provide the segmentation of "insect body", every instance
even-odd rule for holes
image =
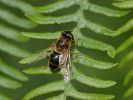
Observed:
[[[52,72],[61,71],[61,72],[63,76],[65,81],[68,82],[70,79],[71,69],[70,71],[71,66],[70,51],[71,46],[74,40],[74,37],[72,33],[70,32],[72,31],[64,31],[63,33],[62,31],[60,38],[58,39],[57,40],[53,45],[51,48],[52,52],[49,58],[49,66]]]
[[[60,70],[59,67],[59,58],[60,54],[56,52],[52,52],[54,53],[51,53],[49,60],[49,66],[52,72],[56,72]]]
[[[70,32],[72,31],[65,31],[61,33],[61,36],[56,42],[52,49],[57,52],[62,53],[60,54],[67,52],[68,50],[69,49],[70,49],[72,42],[73,44],[74,38],[74,37],[72,33]]]

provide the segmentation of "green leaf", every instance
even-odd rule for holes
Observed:
[[[1,93],[0,94],[0,100],[12,100],[10,98],[5,95]]]
[[[26,13],[25,15],[30,19],[35,22],[39,24],[47,24],[54,25],[54,24],[58,25],[62,23],[72,22],[76,22],[77,24],[74,28],[69,30],[74,30],[73,32],[76,40],[75,45],[77,42],[77,46],[81,46],[87,48],[95,49],[94,51],[96,50],[103,51],[107,52],[108,56],[112,57],[113,58],[115,56],[116,52],[113,46],[104,42],[87,37],[83,36],[80,32],[82,28],[87,28],[96,33],[102,35],[110,36],[110,37],[114,38],[119,35],[123,34],[131,29],[132,29],[133,24],[132,23],[132,19],[131,19],[125,24],[116,30],[114,30],[99,23],[91,21],[90,19],[85,17],[86,16],[84,12],[87,8],[86,4],[87,6],[88,4],[88,10],[92,11],[94,13],[100,14],[104,15],[108,17],[120,17],[129,14],[130,10],[119,10],[114,8],[112,9],[106,7],[91,3],[91,0],[90,1],[86,0],[58,0],[56,3],[56,1],[48,5],[43,6],[39,7],[34,7],[36,11],[34,12],[36,13]],[[77,99],[92,100],[105,100],[114,99],[114,95],[107,94],[106,95],[104,91],[103,94],[96,93],[95,91],[93,94],[91,90],[90,93],[83,93],[76,90],[71,86],[71,81],[67,84],[60,80],[58,84],[58,82],[49,83],[33,90],[27,94],[26,95],[23,100],[28,100],[40,95],[58,91],[63,91],[60,95],[53,97],[48,98],[48,100],[65,100],[70,96]],[[117,83],[114,81],[109,79],[103,80],[105,79],[95,78],[92,76],[86,76],[82,73],[76,70],[74,66],[72,66],[72,72],[71,79],[74,79],[83,84],[89,86],[96,88],[108,88],[115,85]],[[102,61],[102,57],[100,62],[99,60],[98,60],[86,55],[79,52],[74,53],[74,59],[73,57],[74,62],[79,63],[83,65],[88,66],[99,69],[108,69],[118,65],[113,63],[109,62]],[[43,33],[44,32],[39,33],[35,32],[22,32],[23,35],[31,38],[42,39],[54,39],[59,38],[60,34],[53,33],[53,34],[49,32]],[[36,62],[47,57],[46,56],[48,55],[47,50],[42,51],[37,53],[31,56],[20,61],[20,63],[26,64]],[[60,10],[67,10],[63,8],[67,8],[75,4],[79,5],[79,7],[75,13],[67,14],[69,15],[53,16],[47,16],[47,14],[41,14],[44,13],[48,13],[48,15],[51,13],[55,13],[55,11]],[[49,67],[47,67],[43,71],[43,67],[32,67],[34,68],[29,68],[23,71],[28,74],[49,74],[51,73],[49,69]],[[124,42],[122,49],[118,50],[118,52],[121,52],[121,50],[125,50],[127,48],[131,45],[131,41],[127,40],[130,42]],[[76,49],[77,51],[77,48],[73,48]]]
[[[62,94],[60,95],[56,96],[46,99],[43,100],[63,100],[64,98],[64,94]]]
[[[24,50],[19,48],[13,44],[10,43],[2,39],[0,39],[0,50],[4,52],[8,53],[14,56],[22,58],[22,57],[26,57],[30,55],[30,53]]]
[[[26,13],[26,16],[33,21],[39,24],[52,24],[56,23],[59,24],[69,22],[76,21],[76,19],[77,21],[76,14],[62,16],[58,17],[46,16],[38,15],[34,15]]]
[[[102,34],[108,36],[115,37],[120,35],[127,31],[128,31],[133,28],[133,19],[130,19],[128,22],[116,30],[114,31],[101,25],[100,25],[89,20],[87,20],[85,27],[97,33]]]
[[[48,51],[51,49],[49,48],[42,50],[37,52],[30,56],[19,61],[19,63],[23,64],[32,63],[36,62],[47,57],[48,55]]]
[[[89,94],[76,91],[77,92],[73,91],[75,92],[71,94],[72,96],[72,97],[82,100],[80,99],[87,100],[110,100],[114,98],[114,96],[112,95],[99,94],[93,93],[89,93]]]
[[[5,88],[12,89],[16,89],[21,87],[22,86],[21,83],[20,83],[16,81],[1,75],[0,76],[0,86]]]
[[[120,10],[112,9],[98,5],[92,3],[88,3],[88,9],[93,12],[101,14],[112,17],[120,17],[125,15],[129,13],[131,11]]]
[[[114,31],[101,25],[96,23],[89,20],[87,20],[85,26],[87,28],[97,33],[102,34],[108,36],[113,36],[113,33]]]
[[[117,54],[125,50],[130,46],[133,44],[133,36],[130,36],[129,38],[120,45],[116,51]]]
[[[63,81],[57,81],[59,82],[54,82],[44,85],[33,90],[24,96],[23,100],[28,100],[40,95],[52,92],[57,91],[64,90],[64,85],[65,85]]]
[[[67,8],[77,3],[78,0],[60,0],[56,2],[48,5],[39,7],[35,7],[36,10],[41,13],[50,13],[64,8]]]
[[[126,92],[125,91],[124,96],[125,98],[130,96],[133,95],[133,86],[129,88],[128,87],[128,91],[127,89]]]
[[[30,53],[26,51],[15,46],[16,42],[21,42],[25,41],[28,39],[20,34],[20,30],[25,29],[27,29],[32,28],[36,26],[36,24],[22,16],[22,12],[20,11],[26,11],[27,13],[31,13],[30,11],[34,12],[35,10],[34,11],[30,9],[31,6],[27,3],[22,0],[0,0],[0,17],[1,21],[0,28],[0,35],[2,38],[6,38],[7,41],[4,40],[0,38],[0,51],[4,51],[0,53],[6,52],[4,54],[4,58],[10,58],[6,53],[12,54],[13,55],[17,57],[25,57],[29,55]],[[8,62],[9,61],[5,62],[0,58],[0,73],[1,71],[2,75],[0,75],[0,86],[8,89],[5,90],[7,91],[10,89],[17,89],[21,87],[22,86],[21,82],[14,80],[15,79],[16,79],[20,81],[25,81],[29,79],[25,76],[25,75],[15,68],[14,67],[7,64]],[[0,100],[11,100],[6,96],[1,93],[0,94]],[[9,43],[13,41],[11,40],[16,41],[12,43]],[[12,94],[11,93],[12,99],[14,98]],[[3,92],[4,92],[4,89],[0,90]],[[9,42],[8,39],[11,39]],[[18,58],[14,59],[17,60]],[[9,76],[10,78],[6,77]],[[11,61],[13,60],[11,59],[10,59]],[[15,64],[15,62],[12,63]]]
[[[121,8],[133,8],[133,0],[124,0],[126,1],[116,2],[112,4],[115,6]]]
[[[27,40],[27,38],[21,35],[20,32],[14,29],[12,29],[9,27],[5,26],[1,24],[0,25],[0,35],[1,35],[7,38],[18,42],[22,42]]]
[[[119,63],[119,68],[120,68],[124,67],[127,63],[128,62],[133,59],[133,51],[131,51],[123,57]]]
[[[27,77],[22,73],[18,70],[14,68],[13,67],[8,65],[1,59],[0,60],[0,71],[6,74],[7,75],[8,75],[12,77],[21,81],[27,81],[28,79],[28,77]]]
[[[40,66],[42,67],[35,67],[29,68],[23,71],[24,73],[31,74],[52,74],[52,73],[47,65],[46,67],[42,66]]]
[[[91,77],[87,77],[82,74],[78,74],[76,78],[76,80],[77,80],[82,83],[96,88],[105,88],[110,87],[116,84],[116,82],[109,80],[104,80],[96,78]]]
[[[71,91],[70,90],[68,95],[70,96],[81,100],[81,99],[86,100],[109,100],[114,98],[114,96],[112,95],[99,94],[95,93],[86,93],[78,92],[77,90],[73,89]]]
[[[34,27],[35,26],[34,23],[26,19],[21,18],[10,12],[3,9],[0,9],[0,17],[3,21],[4,20],[9,23],[13,25],[17,26],[28,29]]]
[[[93,38],[86,37],[82,35],[83,36],[78,37],[81,38],[77,41],[77,45],[80,46],[88,48],[90,48],[102,51],[107,51],[107,54],[111,57],[113,58],[115,55],[115,51],[114,47],[113,47],[110,45],[97,40],[91,39]]]
[[[27,2],[25,2],[22,0],[12,0],[12,2],[9,1],[11,0],[0,0],[0,2],[1,2],[6,5],[8,6],[17,8],[24,12],[31,13],[35,13],[35,11],[33,7]],[[36,26],[36,24],[34,23],[32,24]],[[10,2],[10,3],[9,4],[9,2]]]
[[[104,80],[97,78],[89,77],[84,75],[80,72],[75,69],[74,70],[73,72],[75,72],[74,75],[74,79],[75,79],[84,84],[88,85],[92,87],[99,88],[107,88],[112,86],[116,84],[116,82],[114,81],[108,80]],[[73,67],[74,67],[74,66],[73,65]]]
[[[30,38],[43,39],[57,39],[61,34],[61,32],[49,33],[51,32],[48,33],[44,32],[46,33],[42,33],[28,32],[22,32],[22,36],[23,35]]]
[[[126,76],[124,80],[124,86],[126,86],[129,82],[130,81],[133,79],[133,69],[129,71]]]
[[[100,61],[94,59],[87,55],[86,57],[86,55],[82,53],[77,50],[75,50],[74,53],[75,53],[74,56],[75,56],[73,61],[80,64],[90,67],[101,69],[109,69],[117,65],[117,63],[113,63]]]
[[[133,19],[130,19],[127,23],[122,26],[115,31],[114,30],[113,36],[115,37],[120,35],[128,31],[133,28]]]

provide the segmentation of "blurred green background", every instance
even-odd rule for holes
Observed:
[[[125,76],[133,67],[133,62],[132,60],[128,62],[124,68],[120,69],[117,66],[111,69],[107,70],[100,70],[91,68],[85,69],[87,68],[82,65],[78,64],[76,64],[77,69],[78,68],[88,76],[97,76],[104,79],[109,79],[118,82],[115,86],[105,89],[98,89],[86,86],[86,85],[78,83],[77,81],[72,81],[72,82],[76,88],[80,91],[93,93],[95,92],[100,93],[113,94],[116,96],[115,100],[132,100],[133,96],[131,96],[127,98],[122,98],[124,93],[129,87],[133,86],[133,81],[131,81],[125,88],[123,85],[123,81],[125,77]],[[29,78],[29,80],[25,82],[21,82],[24,84],[21,88],[13,90],[0,87],[0,92],[1,92],[12,98],[12,100],[21,100],[23,96],[31,90],[44,84],[60,79],[62,77],[59,75],[48,75],[50,76],[44,75],[27,75]],[[70,30],[76,26],[76,23],[72,22],[62,24],[44,25],[39,25],[30,29],[17,26],[12,24],[0,17],[0,25],[4,25],[20,32],[30,31],[31,32],[45,32],[50,31],[51,33],[57,31],[62,30]],[[110,28],[114,30],[118,29],[120,26],[124,25],[127,21],[133,17],[133,15],[132,11],[128,14],[119,18],[109,17],[88,11],[85,11],[86,17],[100,24]],[[16,46],[32,53],[36,52],[49,46],[53,41],[54,40],[49,40],[29,39],[28,41],[22,42],[14,41],[11,39],[7,38],[0,34],[0,39],[2,39],[8,42],[9,43],[16,45]],[[123,42],[133,34],[131,30],[117,37],[111,37],[103,36],[99,34],[97,34],[87,29],[81,29],[81,32],[86,36],[94,38],[110,44],[116,48],[118,48],[122,42]],[[21,71],[25,69],[26,68],[34,66],[47,65],[47,59],[31,65],[22,65],[18,63],[21,58],[16,57],[2,50],[0,50],[0,58],[6,62],[8,64]],[[82,48],[78,48],[87,55],[90,55],[97,59],[105,61],[118,62],[129,52],[133,50],[133,45],[127,49],[123,52],[119,54],[114,58],[113,59],[109,57],[104,53],[106,52],[100,52],[96,50]],[[14,14],[20,18],[24,18],[27,19],[22,11],[15,7],[7,6],[9,5],[2,3],[4,2],[0,2],[0,10],[6,10]],[[60,10],[50,14],[46,14],[46,15],[59,16],[65,14],[69,14],[74,12],[80,7],[76,5],[62,10]],[[56,0],[22,0],[32,5],[37,6],[47,5],[53,2],[56,2]],[[119,9],[111,5],[114,0],[90,0],[91,2],[111,8],[113,8]],[[34,100],[41,100],[47,97],[55,95],[61,93],[59,92],[53,92],[55,93],[50,93],[46,95],[40,96],[33,99]],[[68,100],[77,100],[72,98],[68,98]],[[10,2],[11,4],[12,0],[10,0],[9,4]],[[4,75],[3,73],[0,74]]]

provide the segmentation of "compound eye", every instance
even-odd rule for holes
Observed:
[[[74,37],[72,33],[70,32],[72,31],[65,31],[61,33],[62,35],[70,40],[74,40]]]
[[[67,36],[67,34],[71,34],[71,31],[65,31],[61,33],[63,36]]]
[[[74,40],[74,36],[72,34],[68,34],[67,32],[67,36],[70,40]]]

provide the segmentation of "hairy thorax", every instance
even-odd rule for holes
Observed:
[[[57,40],[56,47],[56,51],[59,52],[66,52],[68,49],[70,45],[70,40],[69,40],[65,38],[59,38],[61,39]]]

